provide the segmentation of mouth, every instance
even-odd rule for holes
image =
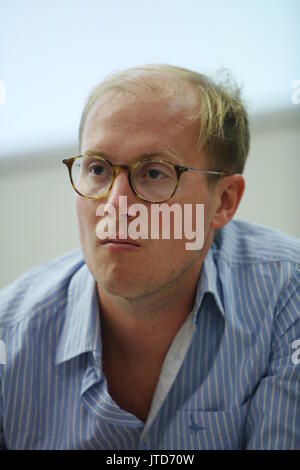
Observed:
[[[126,240],[114,239],[107,239],[102,242],[102,245],[112,244],[119,245],[124,245],[139,247],[142,246],[138,244],[130,240],[131,241]]]
[[[112,239],[109,238],[102,241],[101,240],[101,245],[106,248],[108,249],[119,250],[134,250],[142,247],[141,246],[141,245],[134,240],[130,239],[119,239],[117,235],[117,237]]]

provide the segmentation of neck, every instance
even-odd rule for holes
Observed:
[[[104,355],[117,354],[125,361],[136,361],[137,357],[150,362],[154,360],[155,354],[159,360],[164,357],[171,342],[193,307],[199,274],[202,264],[196,263],[178,278],[158,290],[134,299],[127,299],[112,295],[102,290],[98,285],[98,290],[101,313],[103,351]]]

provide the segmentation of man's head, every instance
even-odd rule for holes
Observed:
[[[99,98],[109,92],[127,92],[133,95],[169,96],[172,100],[179,92],[183,101],[193,93],[198,99],[197,105],[191,118],[198,126],[198,133],[197,146],[198,150],[204,149],[210,156],[210,160],[217,167],[235,173],[242,174],[249,150],[249,133],[247,113],[241,100],[239,88],[228,79],[224,84],[218,84],[208,77],[195,71],[169,65],[159,64],[132,68],[109,76],[95,87],[88,98],[82,114],[79,130],[79,150],[82,151],[82,142],[85,125],[89,112]]]
[[[76,202],[82,248],[89,268],[96,280],[100,289],[112,295],[134,299],[149,295],[161,289],[166,289],[183,276],[193,278],[197,274],[212,241],[215,229],[220,229],[233,217],[243,193],[244,181],[241,175],[249,148],[249,139],[247,115],[236,91],[229,93],[224,87],[215,85],[211,80],[200,74],[176,67],[160,65],[141,67],[125,71],[108,78],[94,89],[83,112],[80,128],[80,153],[100,153],[113,164],[128,164],[150,155],[177,165],[208,170],[227,171],[229,176],[215,178],[199,173],[184,173],[180,178],[177,191],[166,203],[171,204],[204,204],[205,209],[204,226],[204,245],[201,251],[185,251],[186,239],[154,240],[137,240],[140,247],[131,251],[109,249],[108,245],[103,245],[96,235],[96,226],[99,221],[96,211],[100,203],[108,202],[118,209],[119,196],[127,196],[128,206],[142,202],[149,210],[151,203],[139,200],[130,187],[126,169],[120,170],[109,193],[104,200],[91,200],[77,196]]]

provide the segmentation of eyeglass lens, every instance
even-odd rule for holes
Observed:
[[[144,199],[151,202],[159,202],[168,199],[172,195],[177,183],[177,177],[175,168],[169,164],[149,160],[149,161],[140,162],[132,169],[132,185],[135,192]],[[72,167],[72,179],[75,186],[80,194],[91,197],[100,196],[106,192],[110,186],[113,178],[113,170],[110,164],[104,160],[97,158],[88,156],[88,157],[83,156],[75,160]]]

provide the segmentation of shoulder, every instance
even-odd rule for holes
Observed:
[[[249,308],[260,305],[261,311],[265,311],[267,305],[271,312],[280,311],[293,297],[298,302],[294,314],[299,317],[300,307],[299,303],[300,299],[299,293],[300,283],[300,240],[279,231],[264,226],[238,220],[231,222],[216,234],[212,248],[219,275],[226,289],[234,293],[237,299],[242,299],[240,308],[245,308],[244,302],[248,303]]]
[[[12,325],[24,319],[28,319],[36,314],[41,308],[45,308],[61,301],[66,297],[68,287],[70,280],[74,274],[84,263],[84,259],[81,250],[77,250],[66,254],[48,262],[40,264],[27,272],[4,289],[0,291],[0,324],[2,327]]]
[[[294,237],[288,235],[278,230],[272,229],[261,225],[239,220],[233,220],[217,233],[214,240],[214,244],[219,256],[225,260],[232,266],[240,266],[258,263],[290,263],[300,267],[300,240]]]

